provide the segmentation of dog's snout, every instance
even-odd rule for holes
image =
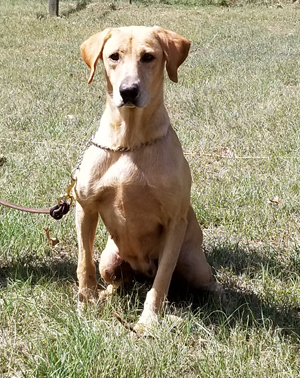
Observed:
[[[124,103],[125,104],[130,103],[135,105],[136,103],[137,98],[139,94],[139,86],[137,83],[133,83],[123,82],[120,87],[119,91]]]

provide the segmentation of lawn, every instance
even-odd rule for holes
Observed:
[[[226,290],[227,302],[219,303],[209,296],[174,287],[160,317],[160,323],[153,338],[135,338],[112,316],[115,311],[134,324],[141,312],[148,284],[137,282],[131,287],[119,291],[101,307],[95,305],[79,315],[77,311],[77,289],[76,274],[77,244],[73,210],[59,222],[47,216],[23,213],[0,206],[0,377],[75,377],[143,377],[148,378],[167,377],[258,377],[300,377],[300,371],[300,86],[300,6],[296,3],[265,2],[248,4],[242,1],[218,2],[189,0],[149,1],[80,1],[60,0],[60,18],[48,17],[48,0],[1,0],[0,8],[0,198],[26,206],[47,207],[54,205],[68,184],[71,172],[87,141],[95,131],[104,106],[105,96],[104,74],[99,63],[93,83],[87,86],[88,70],[80,55],[79,46],[90,35],[109,26],[142,25],[159,25],[177,32],[192,41],[191,54],[179,70],[179,83],[165,79],[165,100],[173,125],[179,136],[193,175],[192,203],[204,231],[204,248],[217,278]],[[108,235],[101,223],[96,231],[95,260],[99,258]],[[49,228],[51,237],[57,237],[60,242],[52,249],[47,241],[43,228]],[[169,318],[170,313],[183,319],[177,324]]]

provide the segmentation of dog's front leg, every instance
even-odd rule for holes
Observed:
[[[97,296],[97,292],[96,269],[93,260],[93,253],[95,236],[98,219],[98,212],[84,209],[77,201],[76,206],[76,225],[79,247],[77,274],[79,282],[79,300],[82,301],[98,297]]]
[[[187,220],[183,218],[176,222],[171,221],[167,232],[165,246],[159,258],[158,268],[152,288],[147,294],[143,311],[135,329],[139,332],[151,327],[151,325],[157,321],[157,313],[161,307],[166,296],[167,296],[173,273],[175,269],[186,231],[187,225]]]

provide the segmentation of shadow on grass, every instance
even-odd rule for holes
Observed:
[[[300,319],[299,308],[293,308],[289,306],[263,300],[251,291],[251,287],[246,291],[242,291],[233,284],[225,288],[226,294],[226,301],[222,303],[214,298],[210,293],[195,291],[182,282],[173,279],[170,289],[168,300],[179,310],[190,311],[202,317],[209,327],[210,324],[229,329],[238,324],[243,325],[247,328],[252,327],[273,329],[275,333],[279,331],[283,334],[299,340],[300,334]],[[32,285],[44,280],[49,281],[62,281],[74,284],[76,280],[76,253],[61,251],[52,251],[50,257],[38,258],[32,255],[23,255],[13,261],[4,263],[0,260],[0,288],[5,288],[9,280],[20,280],[25,281],[29,279]],[[246,256],[243,250],[225,249],[220,250],[215,248],[210,255],[215,263],[215,267],[219,265],[224,267],[226,262],[228,267],[232,268],[237,275],[247,270],[257,269],[262,264],[268,264],[274,269],[282,269],[277,263],[253,251]],[[143,303],[151,286],[151,282],[146,282],[139,276],[136,281],[120,290],[120,297],[126,296],[126,301],[133,301],[130,305],[134,308],[136,299],[131,293],[135,292],[139,299],[139,303]]]
[[[299,309],[286,306],[275,303],[269,303],[260,299],[257,295],[252,292],[241,292],[236,288],[225,289],[226,295],[226,300],[221,303],[213,297],[210,293],[195,291],[188,288],[184,290],[171,286],[169,298],[175,305],[183,309],[188,306],[194,314],[199,314],[201,318],[208,326],[212,324],[221,328],[233,328],[237,325],[242,325],[247,329],[251,328],[264,329],[270,329],[281,334],[290,336],[296,339],[295,341],[299,342],[300,334],[300,322]]]
[[[71,253],[60,251],[53,251],[49,257],[39,257],[32,254],[26,254],[5,262],[0,259],[0,288],[6,287],[8,283],[8,280],[18,280],[25,281],[30,278],[32,284],[35,284],[41,280],[54,281],[64,280],[73,284],[76,280],[76,269],[77,263],[75,258]]]
[[[68,10],[61,12],[61,16],[66,17],[67,17],[74,13],[80,12],[82,10],[86,9],[87,5],[92,1],[90,0],[80,0],[82,1],[78,1],[76,5],[68,8]]]
[[[278,256],[274,252],[245,248],[229,245],[228,246],[214,247],[209,252],[208,260],[215,271],[226,269],[230,272],[228,278],[223,283],[225,291],[226,300],[221,303],[215,300],[210,293],[196,291],[184,285],[178,285],[178,282],[174,282],[171,286],[169,295],[170,299],[180,306],[189,304],[193,312],[196,313],[200,310],[208,316],[208,323],[212,323],[220,326],[225,326],[232,327],[236,324],[242,324],[246,327],[270,328],[277,332],[297,338],[299,343],[300,331],[300,302],[295,306],[291,305],[287,299],[285,303],[279,303],[260,297],[252,291],[251,282],[247,285],[247,289],[241,289],[235,281],[236,277],[246,274],[250,279],[262,275],[264,269],[267,270],[270,277],[274,277],[274,281],[280,277],[280,280],[288,282],[292,275],[297,275],[300,270],[300,256],[298,251],[286,258],[284,262],[278,260]]]
[[[62,17],[68,17],[73,14],[81,11],[86,9],[88,5],[88,4],[92,2],[92,0],[80,0],[82,1],[78,1],[77,4],[71,7],[69,7],[66,11],[62,11],[61,14]],[[118,10],[117,9],[116,4],[112,3],[110,4],[109,5],[109,9],[105,11],[100,15],[99,16],[100,19],[105,17],[112,11]]]
[[[280,261],[277,253],[271,250],[248,248],[241,247],[238,245],[226,245],[213,247],[208,254],[208,261],[217,270],[221,268],[225,268],[230,269],[231,272],[237,275],[247,272],[250,277],[259,271],[261,271],[263,266],[274,275],[286,276],[288,279],[291,275],[291,272],[300,272],[300,253],[295,248],[294,254],[290,253],[289,256],[285,256],[284,261]]]

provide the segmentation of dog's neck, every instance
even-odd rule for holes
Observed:
[[[121,147],[135,148],[139,146],[156,140],[162,137],[167,133],[170,123],[169,117],[165,108],[162,97],[152,101],[151,107],[137,108],[139,107],[128,107],[124,106],[119,108],[115,106],[111,97],[107,95],[106,107],[100,122],[100,127],[95,136],[94,141],[113,149]],[[155,102],[155,106],[153,106],[153,101]]]

